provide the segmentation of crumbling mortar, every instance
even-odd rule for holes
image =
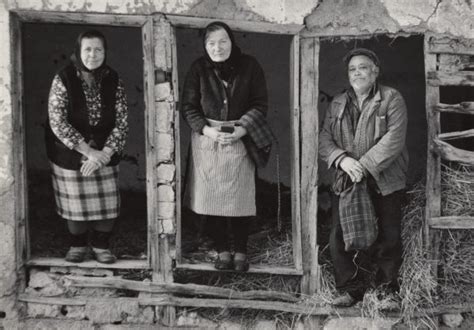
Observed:
[[[425,21],[426,24],[428,24],[429,20],[435,15],[439,7],[439,6],[443,0],[437,0],[437,2],[435,6],[434,10],[428,17]]]

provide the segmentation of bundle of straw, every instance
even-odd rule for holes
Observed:
[[[453,215],[460,216],[465,216],[474,215],[474,167],[466,165],[449,163],[443,163],[441,169],[441,196],[442,214],[445,216]]]

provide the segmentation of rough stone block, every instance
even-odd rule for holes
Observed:
[[[174,202],[175,200],[175,193],[172,187],[168,185],[160,185],[158,188],[157,195],[158,193],[158,200],[161,202]]]
[[[172,128],[172,124],[174,121],[174,114],[173,110],[172,103],[166,101],[162,102],[155,102],[157,114],[156,121],[156,128],[158,132],[161,132],[170,133]]]
[[[0,240],[0,296],[6,295],[14,291],[17,283],[15,255],[16,255],[14,238],[15,240],[15,235],[13,223],[11,225],[0,222],[0,232],[2,236]],[[9,193],[0,197],[0,221],[5,221],[8,219],[14,219],[12,206],[14,201],[2,198],[2,197],[10,195]],[[3,202],[7,203],[3,209],[4,203]]]
[[[48,317],[52,318],[61,316],[60,306],[56,305],[43,304],[35,303],[27,303],[27,315],[30,317]]]
[[[158,182],[162,183],[163,182],[173,182],[175,177],[175,172],[176,168],[175,165],[167,164],[160,164],[157,169],[157,172]]]
[[[26,292],[41,296],[57,296],[65,293],[66,289],[63,285],[58,277],[51,273],[34,270],[32,270],[30,274],[30,278],[28,286]]]
[[[172,160],[172,157],[174,149],[174,142],[173,135],[165,133],[158,133],[157,136],[157,141],[156,146],[158,150],[158,160],[161,161],[168,161]]]
[[[161,220],[161,230],[160,235],[161,233],[166,234],[174,234],[175,232],[175,228],[174,221],[171,219],[163,219],[165,220]]]
[[[130,323],[146,324],[150,324],[154,323],[155,317],[154,308],[150,306],[146,306],[148,307],[140,308],[140,312],[138,316],[132,316],[127,318],[127,322]]]
[[[59,320],[55,320],[43,319],[40,320],[36,319],[27,319],[22,325],[19,329],[38,330],[62,330],[66,329],[71,330],[94,330],[95,328],[90,322],[86,321]]]
[[[167,219],[174,218],[175,212],[175,203],[173,202],[159,202],[158,205],[158,217],[162,219]]]
[[[391,329],[399,321],[394,318],[386,318],[374,319],[362,317],[345,317],[341,318],[339,317],[335,317],[329,319],[326,323],[323,328],[325,330],[355,329],[367,329],[371,330],[382,329]]]
[[[220,322],[218,330],[238,330],[242,329],[242,325],[236,322],[230,321],[225,321],[221,323]]]
[[[164,82],[155,85],[155,90],[154,88],[155,96],[155,100],[158,101],[173,101],[173,97],[172,93],[171,84],[168,82]]]
[[[451,328],[455,328],[459,327],[462,323],[464,319],[462,315],[460,314],[443,314],[442,316],[442,320],[445,325]]]
[[[274,321],[266,320],[259,320],[257,321],[256,322],[254,328],[260,330],[275,330],[277,329],[276,324]]]
[[[85,306],[65,306],[62,311],[63,314],[66,313],[65,316],[66,318],[71,319],[75,319],[80,320],[85,319]]]
[[[127,318],[131,317],[135,317],[139,315],[140,311],[139,307],[138,302],[132,302],[118,298],[112,301],[104,302],[100,301],[96,302],[92,301],[89,301],[85,309],[85,313],[88,318],[92,323],[97,324],[103,324],[126,321]]]

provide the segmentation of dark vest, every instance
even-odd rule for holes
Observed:
[[[93,141],[100,151],[103,147],[106,140],[115,126],[116,111],[115,107],[118,82],[118,74],[108,66],[102,80],[100,93],[102,103],[101,118],[96,126],[91,126],[89,122],[85,96],[82,86],[81,80],[77,74],[77,70],[72,63],[58,72],[59,76],[66,88],[68,97],[67,118],[68,122],[85,138],[86,143]],[[49,160],[62,168],[74,170],[79,170],[81,166],[81,162],[82,154],[65,146],[56,136],[51,129],[48,118],[46,124],[46,147]],[[117,165],[120,160],[120,156],[116,152],[107,166]]]

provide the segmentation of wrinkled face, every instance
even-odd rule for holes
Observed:
[[[105,56],[105,51],[104,46],[101,39],[97,38],[83,38],[81,41],[81,59],[85,67],[90,70],[93,70],[101,66],[104,60]]]
[[[379,72],[378,68],[371,59],[366,56],[362,55],[358,55],[351,58],[348,67],[348,75],[349,81],[354,90],[359,93],[366,93],[372,86],[375,82]]]
[[[227,33],[224,29],[220,29],[209,33],[205,41],[205,48],[208,54],[212,61],[217,62],[222,62],[226,60],[230,57],[232,47],[232,43]]]

